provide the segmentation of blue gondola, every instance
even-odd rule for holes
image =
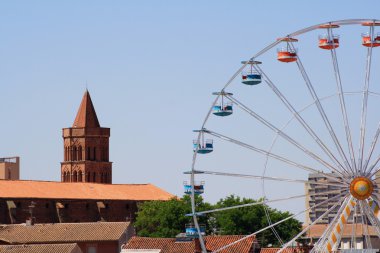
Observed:
[[[198,140],[193,140],[193,148],[194,152],[197,151],[197,153],[202,154],[207,154],[212,152],[213,150],[213,140],[209,139],[208,139],[202,143],[199,143]]]
[[[233,109],[232,104],[229,104],[225,105],[215,105],[213,108],[213,114],[217,116],[228,116],[232,114],[233,113]]]
[[[189,237],[195,238],[199,237],[197,229],[194,224],[186,224],[186,236]],[[202,236],[206,235],[206,229],[205,225],[200,224],[199,226],[200,230]]]
[[[216,103],[213,107],[213,114],[217,116],[221,116],[223,117],[231,115],[233,112],[233,104],[230,102],[225,102],[225,97],[229,98],[227,97],[234,95],[231,93],[229,93],[222,90],[221,92],[214,92],[211,94],[215,95],[220,96],[218,103]]]
[[[242,83],[248,85],[256,85],[261,83],[262,82],[262,78],[260,74],[252,72],[253,73],[243,73],[242,76]]]
[[[249,68],[247,71],[243,72],[242,73],[242,83],[248,85],[257,85],[261,83],[262,81],[262,76],[256,71],[254,69],[253,65],[260,64],[262,63],[258,61],[249,60],[251,61],[242,61],[242,64],[246,64],[248,66],[249,64]]]
[[[194,185],[194,194],[199,195],[204,193],[204,183],[203,181],[201,182],[195,182]],[[187,194],[191,194],[192,192],[192,187],[190,183],[186,181],[184,183],[184,193]]]

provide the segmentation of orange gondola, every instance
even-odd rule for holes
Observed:
[[[279,38],[278,40],[286,42],[286,47],[282,48],[279,48],[277,51],[277,60],[283,62],[290,63],[288,62],[293,62],[297,61],[297,53],[296,49],[290,47],[289,41],[290,42],[297,42],[298,40],[293,38],[287,37],[283,38]]]

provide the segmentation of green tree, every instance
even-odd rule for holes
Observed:
[[[216,227],[217,233],[226,235],[231,234],[247,235],[255,232],[269,225],[266,217],[265,210],[263,205],[255,205],[240,208],[232,209],[220,212],[214,213],[217,229]],[[292,218],[274,227],[283,241],[286,241],[292,238],[301,231],[301,223],[297,220]],[[257,202],[256,200],[237,197],[232,195],[218,201],[214,208],[221,208],[253,203]],[[270,244],[279,245],[278,241],[271,229],[268,229],[258,234],[257,237],[263,246]],[[283,212],[267,207],[267,211],[273,224],[292,215],[288,212]]]
[[[192,218],[184,215],[191,213],[191,198],[186,194],[182,199],[174,198],[168,201],[149,201],[139,204],[135,225],[138,236],[157,237],[175,237],[176,235],[185,231],[185,225],[192,222]],[[207,234],[240,235],[246,235],[257,231],[269,225],[265,213],[264,205],[256,205],[250,206],[211,213],[205,216],[199,217],[199,223],[207,225]],[[201,211],[253,203],[257,202],[256,200],[237,197],[232,195],[220,200],[214,205],[204,202],[201,196],[196,196],[195,202],[197,207],[196,210]],[[297,220],[292,218],[274,227],[282,239],[282,240],[287,241],[294,237],[301,229],[301,223]],[[268,229],[256,236],[264,247],[270,243],[278,247],[279,243],[272,230]],[[273,224],[292,215],[288,212],[282,212],[275,209],[266,208]]]
[[[185,231],[185,225],[192,222],[192,218],[184,215],[191,213],[191,201],[189,196],[185,195],[182,199],[174,198],[168,201],[150,201],[144,202],[139,205],[135,225],[138,236],[155,237],[175,237],[176,235]],[[204,203],[202,197],[196,196],[196,202],[197,210],[206,210],[211,208],[210,204]],[[206,222],[206,217],[201,217],[199,222]]]

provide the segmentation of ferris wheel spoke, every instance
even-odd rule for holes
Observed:
[[[256,119],[264,125],[270,129],[275,132],[284,139],[315,160],[321,164],[329,168],[333,171],[334,171],[338,172],[336,168],[327,162],[322,159],[311,151],[306,148],[298,142],[285,133],[283,131],[255,112],[241,102],[235,98],[229,95],[225,97],[235,104],[240,108]]]
[[[280,224],[288,220],[298,216],[305,213],[306,212],[317,207],[326,203],[329,201],[338,199],[342,197],[343,195],[344,194],[340,194],[336,196],[327,200],[325,200],[306,209],[302,211],[287,217],[266,227],[259,230],[255,232],[240,239],[235,241],[232,243],[220,248],[219,249],[212,252],[212,253],[216,253],[228,248],[238,243],[247,239],[248,238],[255,236],[255,235],[267,230]]]
[[[338,139],[332,126],[327,116],[318,96],[303,65],[299,55],[298,53],[297,58],[298,58],[296,62],[299,70],[311,95],[313,99],[316,103],[315,104],[331,137],[341,158],[344,162],[347,168],[348,168],[353,172],[354,172],[343,149],[341,144]],[[294,51],[296,50],[294,46],[293,42],[289,43]]]
[[[362,108],[361,115],[360,134],[359,155],[358,161],[359,165],[358,164],[359,169],[365,171],[362,167],[364,151],[365,135],[367,115],[368,98],[369,92],[369,87],[370,73],[371,67],[372,51],[373,47],[372,46],[367,49],[367,56],[366,67],[365,80],[363,90]],[[371,41],[373,41],[374,31],[374,26],[370,26],[370,35]]]
[[[365,173],[370,176],[367,177],[371,178],[378,172],[380,168],[376,169],[375,169],[377,165],[380,161],[380,155],[379,155],[372,165],[369,167],[368,172]]]
[[[322,174],[331,179],[340,182],[334,177],[330,176],[322,171],[319,171],[310,167],[290,160],[286,158],[267,151],[260,149],[248,144],[242,142],[223,135],[209,130],[208,129],[204,129],[203,131],[211,135],[219,138],[223,140],[228,141],[235,144],[240,146],[254,151],[261,154],[266,155],[270,157],[288,164],[301,169],[309,172]],[[340,171],[335,171],[340,174],[346,183],[348,183],[348,181]]]
[[[266,200],[250,203],[238,205],[227,207],[218,208],[210,210],[203,211],[197,212],[190,214],[185,215],[187,216],[199,216],[211,213],[213,213],[230,210],[260,205],[266,205],[272,203],[281,202],[296,199],[304,198],[310,196],[323,196],[327,194],[339,194],[337,195],[347,194],[348,190],[333,190],[329,191],[320,191],[322,192],[304,194],[283,198],[268,200]],[[313,209],[314,207],[315,206],[311,207]]]
[[[317,135],[314,131],[306,122],[303,118],[295,109],[286,98],[278,89],[269,78],[262,70],[258,65],[254,65],[255,70],[261,74],[265,79],[265,81],[267,84],[272,90],[279,98],[287,108],[293,114],[297,120],[303,127],[318,145],[331,160],[335,163],[337,167],[341,168],[342,171],[348,172],[344,167],[329,149],[322,141]]]
[[[291,240],[289,241],[284,245],[282,247],[277,253],[280,253],[287,249],[290,246],[300,237],[306,233],[310,228],[331,212],[340,204],[346,199],[342,198],[338,201],[330,208],[321,215],[313,222],[307,226],[298,234]]]
[[[369,162],[370,162],[372,155],[377,144],[378,138],[379,140],[380,132],[380,123],[379,121],[378,127],[376,131],[375,135],[371,144],[371,146],[366,159],[363,168],[363,172],[367,172]]]
[[[314,182],[307,180],[294,179],[277,177],[262,176],[254,175],[242,174],[230,173],[222,172],[210,171],[196,170],[195,173],[198,174],[214,175],[219,176],[237,177],[242,178],[257,179],[275,181],[290,182],[306,184],[315,185],[325,185],[329,186],[340,187],[340,188],[348,186],[348,184],[342,181],[341,181],[337,178],[339,180],[339,184],[336,184],[324,182]]]
[[[335,47],[331,50],[331,53],[333,64],[334,71],[337,87],[339,97],[341,112],[343,119],[345,132],[348,146],[349,153],[351,158],[352,167],[357,171],[356,161],[355,160],[355,155],[352,140],[350,127],[349,125],[347,113],[345,101],[343,88],[340,75],[339,66],[337,58],[336,51]],[[329,28],[328,31],[328,36],[332,39],[333,37],[331,28]]]

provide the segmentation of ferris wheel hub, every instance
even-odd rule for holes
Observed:
[[[357,177],[353,179],[350,185],[350,192],[352,196],[359,200],[363,200],[369,198],[371,195],[373,191],[374,187],[372,182],[369,178],[365,177]]]

